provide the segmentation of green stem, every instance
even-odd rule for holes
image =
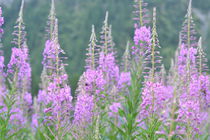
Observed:
[[[140,19],[139,23],[140,21],[140,26],[143,26],[143,15],[142,4],[142,0],[139,0],[139,21]]]

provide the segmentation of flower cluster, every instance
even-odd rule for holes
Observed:
[[[113,53],[110,53],[106,55],[102,52],[100,53],[99,62],[99,69],[101,69],[105,75],[106,80],[109,81],[113,80],[113,79],[115,80],[119,78],[119,67],[116,65],[114,55],[113,57]]]
[[[15,78],[18,78],[14,80],[19,80],[19,81],[23,79],[28,80],[26,81],[30,81],[31,77],[31,68],[28,62],[28,52],[26,48],[12,48],[12,53],[10,61],[8,65],[8,69],[7,73],[12,75],[14,79]],[[15,75],[16,69],[18,69],[17,75]],[[18,85],[21,86],[23,85]]]
[[[134,40],[135,46],[132,47],[132,54],[135,55],[135,54],[138,55],[144,55],[146,50],[150,49],[151,43],[151,33],[150,28],[148,28],[145,26],[135,29]]]
[[[78,125],[82,127],[87,127],[87,124],[90,123],[91,123],[93,114],[95,112],[93,112],[95,104],[94,106],[94,97],[93,95],[83,94],[79,94],[77,98],[77,102],[75,106],[74,121],[72,122],[76,125]]]
[[[178,59],[178,71],[180,75],[186,74],[185,73],[187,69],[187,63],[189,63],[191,68],[191,69],[195,71],[196,63],[196,59],[197,51],[196,49],[191,47],[188,51],[188,49],[183,43],[180,47],[180,49]]]
[[[35,107],[35,110],[41,111],[45,112],[43,113],[36,114],[33,117],[34,126],[38,126],[38,118],[43,116],[45,119],[43,120],[51,125],[56,125],[56,129],[58,129],[59,125],[64,126],[65,123],[71,118],[70,114],[73,108],[72,103],[72,99],[70,86],[65,82],[68,80],[68,76],[64,73],[62,72],[63,68],[63,65],[62,65],[59,57],[58,57],[61,52],[61,50],[58,43],[57,45],[54,40],[51,41],[47,40],[46,42],[45,49],[43,53],[43,58],[44,56],[43,63],[44,67],[52,71],[48,71],[47,76],[48,76],[50,80],[48,81],[46,89],[43,89],[39,92],[37,100],[38,107]],[[50,123],[49,122],[51,121],[55,122],[59,122],[59,124],[55,123],[56,124]]]
[[[183,90],[184,92],[180,97],[179,101],[180,105],[180,107],[178,111],[178,116],[177,121],[188,123],[190,120],[191,124],[191,126],[194,130],[195,132],[199,133],[199,129],[201,124],[202,124],[202,121],[207,119],[208,114],[204,109],[202,106],[204,105],[205,107],[206,103],[206,99],[205,95],[201,95],[203,94],[202,92],[209,92],[209,90],[204,83],[209,82],[209,79],[205,79],[202,75],[200,78],[193,76],[189,86],[189,90]],[[208,94],[210,93],[206,93]]]
[[[60,87],[60,79],[56,79],[55,77],[54,82],[49,83],[49,85],[47,91],[41,91],[39,95],[37,101],[45,107],[43,111],[44,111],[44,114],[51,114],[48,116],[46,115],[45,121],[51,120],[55,120],[60,119],[61,123],[63,123],[64,124],[67,119],[68,121],[70,114],[71,109],[72,111],[72,106],[71,102],[72,102],[71,90],[69,86],[67,85],[63,87]]]
[[[166,113],[167,103],[170,101],[172,94],[173,89],[171,87],[167,87],[165,86],[160,83],[146,82],[142,94],[142,99],[141,108],[140,117],[144,119],[145,118],[151,115],[151,114],[155,114],[161,117],[168,115],[163,113]]]
[[[101,70],[95,70],[87,69],[85,73],[84,74],[84,78],[85,78],[84,82],[85,86],[84,85],[86,93],[94,93],[93,91],[95,88],[95,93],[98,93],[103,90],[104,86],[106,82],[104,79],[103,74]]]

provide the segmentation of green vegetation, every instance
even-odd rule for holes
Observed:
[[[57,16],[59,20],[59,38],[61,46],[65,51],[68,58],[67,62],[69,65],[66,69],[70,76],[71,86],[74,91],[79,75],[83,72],[83,68],[85,56],[85,49],[88,46],[89,36],[91,32],[91,25],[94,24],[98,33],[101,29],[102,23],[106,11],[109,11],[110,15],[109,20],[113,28],[114,41],[119,52],[118,56],[120,57],[124,51],[127,41],[132,40],[133,34],[132,10],[133,0],[60,0],[56,2]],[[150,11],[152,11],[152,7],[156,5],[158,14],[157,21],[158,31],[162,49],[161,50],[161,54],[163,57],[166,68],[169,68],[170,60],[174,53],[178,40],[178,32],[184,19],[183,16],[186,12],[188,0],[150,0],[149,3]],[[48,12],[50,8],[50,0],[30,0],[25,4],[24,18],[28,35],[28,45],[30,49],[31,61],[33,73],[32,72],[33,86],[33,94],[37,93],[41,70],[42,52],[44,48],[45,37],[44,36],[45,28]],[[210,44],[210,26],[209,27],[210,21],[210,0],[193,0],[193,9],[197,24],[204,39],[204,45],[207,49],[208,53],[210,49],[206,44]],[[4,48],[6,59],[6,63],[8,63],[10,57],[12,44],[10,43],[12,39],[11,35],[15,21],[18,15],[18,11],[20,6],[20,0],[15,0],[7,7],[3,5],[4,15],[6,24],[4,25],[5,33],[3,40]],[[205,24],[203,21],[205,18]],[[207,59],[210,59],[209,55]]]

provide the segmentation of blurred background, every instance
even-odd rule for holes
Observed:
[[[74,92],[79,77],[82,73],[84,69],[84,62],[86,50],[88,46],[90,33],[91,33],[91,24],[95,25],[98,37],[100,32],[106,11],[109,11],[109,22],[112,26],[115,45],[118,51],[118,60],[124,51],[127,41],[132,40],[134,31],[132,18],[133,16],[132,12],[133,8],[133,0],[56,0],[56,10],[59,23],[59,34],[60,44],[66,53],[68,66],[66,68],[67,72],[68,72],[72,89]],[[158,14],[157,19],[159,37],[161,48],[161,54],[164,58],[163,61],[167,70],[170,66],[170,61],[178,44],[179,32],[181,29],[182,23],[186,14],[188,5],[188,0],[144,0],[149,3],[149,10],[151,11],[153,6],[156,6]],[[27,34],[28,44],[30,51],[32,70],[32,76],[33,94],[37,94],[40,80],[40,76],[42,69],[41,60],[42,62],[42,54],[45,42],[45,27],[50,8],[50,0],[26,0],[24,11],[24,18]],[[207,54],[210,52],[210,0],[193,0],[193,16],[196,23],[196,28],[199,35],[202,35],[203,39],[203,45],[206,50],[208,59],[210,60],[210,55]],[[21,0],[0,0],[0,4],[3,9],[3,15],[5,19],[3,42],[6,64],[7,64],[10,58],[12,43],[11,45],[13,27],[17,18]]]

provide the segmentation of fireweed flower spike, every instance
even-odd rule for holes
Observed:
[[[100,47],[102,48],[100,48],[103,53],[106,54],[108,53],[108,37],[109,33],[108,35],[109,31],[108,18],[108,14],[110,13],[106,12],[106,14],[103,26],[102,27],[101,36],[100,37],[101,41],[100,39],[101,46]]]
[[[186,124],[186,128],[181,127],[176,130],[178,132],[182,130],[186,129],[186,135],[187,139],[192,139],[193,135],[199,132],[198,125],[201,121],[202,120],[198,120],[198,118],[193,118],[196,116],[200,116],[200,105],[201,105],[198,99],[202,97],[199,96],[201,95],[200,90],[201,90],[199,85],[200,85],[199,81],[198,76],[196,73],[192,73],[192,69],[196,61],[196,56],[197,52],[196,49],[192,48],[192,46],[189,50],[184,44],[182,44],[179,51],[178,62],[178,74],[179,82],[181,83],[179,89],[178,88],[179,93],[178,106],[178,117],[176,121],[179,122]],[[189,62],[192,64],[190,68],[188,64]],[[201,117],[199,117],[199,119],[201,119]]]
[[[168,103],[171,97],[172,89],[173,88],[169,86],[165,86],[163,81],[157,81],[155,78],[156,74],[160,80],[161,78],[159,74],[160,66],[159,66],[161,61],[160,60],[159,52],[156,51],[157,47],[159,47],[158,34],[157,36],[156,25],[156,8],[154,8],[153,11],[153,25],[152,34],[151,49],[149,54],[146,55],[148,55],[150,59],[149,58],[148,64],[152,67],[149,67],[149,75],[146,80],[144,86],[142,93],[142,102],[140,106],[141,110],[140,108],[139,121],[140,121],[147,118],[151,118],[150,121],[153,121],[153,119],[157,118],[160,120],[165,119],[163,118],[167,116],[166,111],[166,103]],[[163,80],[164,80],[164,78],[162,79]]]
[[[186,125],[186,137],[187,139],[191,139],[194,138],[195,134],[199,134],[200,132],[201,124],[203,124],[203,121],[207,119],[208,113],[204,110],[201,108],[203,107],[205,98],[203,98],[202,91],[202,90],[205,90],[205,88],[201,86],[205,86],[200,84],[201,82],[198,78],[197,80],[197,76],[193,76],[192,78],[191,76],[191,81],[189,85],[188,89],[184,90],[184,91],[180,97],[179,101],[180,105],[178,112],[178,117],[176,121],[180,122]],[[207,89],[206,93],[209,94],[209,92]],[[185,129],[181,127],[177,130],[181,129]],[[205,79],[201,79],[202,81]]]
[[[195,26],[192,15],[192,0],[189,0],[189,4],[187,13],[185,17],[186,18],[183,24],[181,33],[182,43],[184,43],[185,44],[187,48],[193,47],[197,47],[197,40],[196,42],[197,38],[196,35]]]
[[[196,136],[194,135],[200,133],[201,127],[202,122],[206,119],[207,113],[203,108],[206,104],[206,97],[207,97],[209,93],[209,87],[207,87],[205,83],[209,83],[209,78],[201,75],[202,73],[202,63],[201,52],[202,52],[200,48],[196,48],[198,43],[197,44],[196,40],[193,19],[192,21],[191,5],[192,1],[190,0],[188,9],[187,18],[184,23],[182,34],[182,44],[180,50],[179,49],[178,68],[179,78],[182,83],[180,91],[182,92],[179,99],[179,103],[178,116],[177,121],[183,123],[184,125],[183,127],[179,127],[178,130],[186,130],[185,137],[186,135],[186,139],[192,139]],[[203,96],[204,92],[207,96]],[[199,64],[199,60],[201,60],[201,63]],[[202,42],[199,42],[200,46]],[[199,53],[200,50],[200,55]]]
[[[25,26],[23,20],[23,12],[24,4],[24,0],[22,0],[21,7],[20,9],[18,18],[16,22],[18,24],[13,28],[15,28],[15,32],[14,30],[13,34],[15,37],[12,42],[16,47],[21,48],[22,48],[23,45],[26,40],[25,35],[26,37]]]
[[[93,120],[93,116],[94,112],[93,112],[95,104],[94,101],[94,96],[86,93],[80,93],[77,97],[77,102],[75,107],[74,118],[73,123],[76,129],[75,132],[75,138],[80,139],[78,138],[82,139],[81,138],[86,136],[88,132],[87,130],[89,126],[92,122]]]
[[[30,91],[31,87],[31,69],[29,61],[29,55],[28,48],[26,44],[26,35],[25,28],[23,20],[23,14],[24,0],[22,0],[21,6],[18,19],[17,20],[17,24],[15,27],[15,32],[14,30],[13,34],[15,37],[12,42],[16,47],[13,47],[12,50],[11,58],[8,65],[7,75],[10,81],[11,87],[16,93],[14,96],[16,96],[16,100],[15,107],[12,109],[15,114],[11,116],[11,121],[16,124],[18,125],[22,125],[23,126],[29,119],[29,110],[31,109],[32,103],[32,97]]]
[[[86,69],[92,69],[94,70],[96,66],[94,65],[96,65],[95,62],[96,64],[95,60],[96,62],[95,53],[96,45],[97,41],[95,32],[95,28],[93,24],[92,27],[92,32],[90,38],[89,48],[87,50],[87,55],[86,53],[87,57],[85,61],[86,63]]]
[[[3,97],[5,96],[6,92],[5,78],[5,74],[4,69],[5,68],[4,61],[3,51],[2,49],[1,51],[2,47],[1,39],[4,32],[2,28],[2,27],[4,23],[4,18],[2,16],[2,9],[0,6],[0,106],[4,106],[3,101]],[[5,109],[3,108],[4,109],[0,109],[0,112]]]
[[[113,53],[113,49],[114,43],[112,39],[111,27],[112,26],[108,24],[108,17],[109,13],[107,11],[106,14],[104,22],[102,27],[102,31],[99,33],[101,34],[100,37],[100,42],[99,40],[100,45],[98,46],[98,50],[97,50],[99,53],[102,52],[106,55],[106,54],[111,53]]]
[[[135,22],[134,27],[137,28],[141,28],[139,27],[146,26],[149,22],[148,17],[149,17],[148,13],[148,9],[146,8],[148,4],[145,2],[143,1],[145,0],[134,0],[135,4],[134,5],[135,10],[133,11],[134,15],[133,21],[134,20]]]
[[[3,82],[2,84],[4,77],[4,71],[3,73],[4,65],[4,60],[3,51],[1,50],[0,51],[0,92],[2,88],[1,85],[3,85]],[[3,49],[2,48],[1,39],[3,34],[3,30],[2,27],[4,23],[4,18],[2,16],[2,10],[0,6],[0,49]]]
[[[13,59],[15,62],[15,59],[19,60],[21,64],[21,61],[27,65],[26,63],[28,63],[29,59],[28,52],[28,48],[26,44],[26,40],[25,36],[26,36],[25,28],[23,20],[23,14],[24,0],[22,0],[21,6],[18,19],[17,20],[17,25],[15,27],[15,32],[14,30],[13,34],[15,37],[12,42],[12,43],[17,47],[12,50],[14,50],[12,54],[11,60]],[[13,61],[10,61],[11,63],[8,64],[8,74],[10,74],[12,75],[11,80],[15,86],[19,86],[17,84],[18,80],[23,80],[20,78],[18,79],[18,75],[21,76],[20,71],[17,69],[24,69],[23,67],[15,69],[13,65],[15,65],[15,63],[13,63]],[[19,54],[17,52],[16,54],[14,53],[18,51],[23,52]],[[29,79],[26,79],[30,81],[30,75],[27,75]],[[22,55],[22,58],[18,58],[16,57],[21,57]],[[32,70],[29,70],[29,74],[30,72]],[[19,65],[21,66],[20,63]],[[30,67],[29,65],[28,67]],[[29,81],[28,83],[30,83]],[[21,59],[23,60],[20,60]]]
[[[198,44],[198,52],[197,63],[199,75],[200,84],[201,88],[201,97],[204,101],[204,105],[203,106],[204,108],[208,108],[210,104],[210,86],[209,81],[210,83],[209,77],[206,73],[209,69],[207,65],[207,61],[208,61],[206,57],[206,53],[204,51],[202,47],[202,38],[200,37]]]
[[[47,36],[46,34],[47,40],[52,40],[53,39],[53,35],[55,24],[56,17],[55,6],[55,1],[53,0],[51,0],[51,7],[50,12],[48,16],[48,19],[46,28]]]
[[[202,38],[201,36],[198,42],[198,52],[197,63],[199,75],[203,75],[202,74],[206,75],[206,72],[209,70],[207,65],[207,61],[206,54],[203,49],[202,44]]]
[[[103,75],[103,76],[106,81],[105,91],[110,94],[111,91],[113,86],[116,86],[116,82],[119,77],[119,68],[116,62],[113,50],[113,43],[110,29],[108,23],[108,12],[106,12],[105,20],[104,21],[104,26],[103,24],[100,40],[100,44],[101,42],[100,48],[101,48],[99,53],[98,66],[97,70],[102,71]]]
[[[72,103],[72,99],[70,86],[67,83],[68,79],[68,75],[66,73],[64,68],[66,64],[63,63],[63,59],[67,59],[64,57],[59,56],[66,53],[61,49],[61,48],[59,44],[58,35],[58,20],[54,17],[55,13],[54,5],[54,1],[52,0],[50,16],[49,16],[52,22],[50,22],[50,28],[52,25],[53,33],[49,32],[52,38],[50,38],[46,41],[45,48],[43,54],[43,60],[42,62],[44,70],[45,75],[48,81],[47,82],[43,87],[46,87],[39,91],[37,102],[37,108],[34,109],[39,111],[39,113],[33,118],[36,118],[32,121],[37,122],[37,119],[42,118],[44,118],[44,122],[41,123],[40,126],[45,125],[52,127],[54,129],[50,129],[51,133],[55,136],[56,139],[61,139],[61,137],[65,135],[67,131],[69,131],[71,124],[71,112],[73,108]]]
[[[116,57],[117,53],[114,47],[115,45],[114,40],[113,42],[112,31],[112,25],[109,25],[109,31],[108,36],[110,47],[108,48],[108,52],[113,52],[115,57]]]
[[[106,82],[104,78],[102,70],[98,69],[96,69],[95,61],[96,61],[95,55],[95,51],[96,43],[97,42],[95,33],[94,26],[92,26],[92,32],[91,34],[89,47],[87,50],[86,66],[86,70],[82,75],[78,83],[77,94],[77,101],[75,107],[74,118],[73,122],[75,134],[74,135],[75,138],[80,139],[85,138],[85,136],[89,133],[88,129],[91,125],[94,118],[94,110],[98,108],[97,107],[95,103],[100,99],[97,98],[101,96],[97,95],[102,91],[103,91],[104,88],[103,88]]]
[[[4,32],[4,29],[3,31],[2,27],[4,23],[4,17],[2,17],[2,8],[0,6],[0,38],[1,38]]]
[[[128,40],[126,47],[126,48],[122,57],[122,61],[121,68],[122,66],[121,70],[125,72],[128,72],[130,69],[131,65],[130,60],[131,60],[130,49],[130,43]]]
[[[56,15],[55,8],[55,4],[54,0],[51,0],[51,7],[48,17],[46,28],[46,40],[53,40],[53,36],[54,36],[53,34],[55,25]],[[43,64],[43,69],[41,75],[41,82],[40,86],[42,89],[46,89],[49,82],[50,82],[49,75],[50,73],[51,75],[51,70],[47,67],[44,65]]]
[[[193,59],[196,59],[196,56],[193,55],[197,55],[197,46],[198,46],[195,28],[195,26],[192,15],[192,0],[189,0],[189,4],[186,16],[185,16],[186,18],[183,24],[181,34],[181,43],[186,47],[188,51],[187,52],[187,59],[186,64],[187,78],[189,82],[190,80],[190,76],[191,74],[195,74],[197,70],[196,69],[196,61]],[[193,53],[193,54],[190,53],[194,52]]]
[[[168,114],[164,114],[165,112],[165,103],[167,103],[171,97],[172,88],[170,87],[166,87],[164,86],[160,83],[146,82],[144,86],[145,86],[142,93],[142,99],[140,115],[139,117],[142,119],[144,119],[151,116],[152,114],[157,116],[161,119],[162,117],[162,120],[164,116]]]
[[[151,48],[150,53],[149,51],[148,55],[150,58],[151,69],[150,67],[149,71],[149,77],[153,83],[155,80],[155,72],[159,70],[160,70],[161,66],[161,59],[162,57],[158,55],[160,54],[158,50],[157,52],[157,49],[160,48],[158,37],[156,25],[156,8],[154,8],[153,11],[153,24],[152,33]]]
[[[134,23],[135,21],[134,28],[135,26],[134,39],[134,44],[131,48],[132,60],[132,69],[133,69],[139,73],[141,73],[142,69],[145,73],[146,70],[147,68],[145,64],[145,61],[150,61],[146,54],[150,52],[152,50],[150,49],[151,43],[151,28],[146,26],[148,22],[147,17],[148,19],[148,10],[146,9],[147,5],[143,0],[135,0],[135,3],[134,8],[137,9],[133,12],[135,17],[134,18]],[[140,79],[140,75],[138,73],[138,75]],[[143,70],[144,68],[145,70]]]
[[[78,85],[77,92],[78,94],[83,93],[96,95],[97,94],[104,89],[103,88],[103,87],[105,83],[102,70],[97,69],[96,62],[98,62],[95,51],[97,44],[97,40],[96,38],[94,26],[92,26],[92,32],[90,38],[89,48],[87,49],[87,53],[86,55],[87,57],[85,61],[86,61],[86,70],[82,75],[79,80]]]
[[[134,45],[131,49],[132,57],[132,65],[131,65],[133,70],[138,71],[138,73],[142,73],[142,70],[146,77],[148,74],[148,70],[150,69],[147,65],[148,62],[149,64],[151,60],[150,56],[151,50],[151,34],[150,27],[148,28],[145,26],[138,28],[135,29],[134,41]],[[139,79],[142,76],[138,74]]]
[[[134,55],[134,58],[138,60],[135,61],[138,61],[142,59],[146,56],[145,52],[146,50],[148,54],[150,52],[151,40],[151,33],[150,28],[148,28],[145,26],[142,27],[138,28],[135,29],[134,42],[135,46],[132,47],[132,55]],[[142,58],[139,57],[144,57]]]

